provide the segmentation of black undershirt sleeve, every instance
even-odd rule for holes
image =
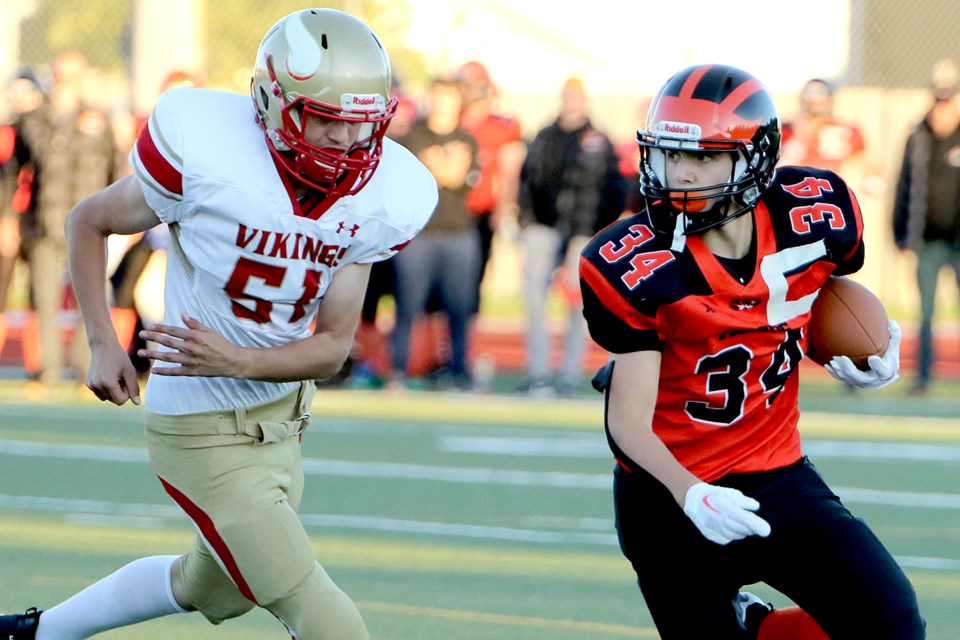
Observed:
[[[662,351],[664,345],[655,331],[649,330],[640,330],[630,326],[607,308],[589,286],[582,286],[584,308],[583,312],[586,319],[591,337],[599,345],[611,353],[626,353],[651,350]]]

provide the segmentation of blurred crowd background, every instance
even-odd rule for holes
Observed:
[[[792,162],[813,162],[799,147],[813,126],[804,123],[814,109],[823,125],[817,157],[839,171],[858,193],[867,223],[867,263],[857,278],[882,297],[892,315],[908,326],[919,321],[915,252],[897,250],[892,222],[896,189],[907,137],[930,109],[938,90],[957,89],[960,57],[960,14],[955,0],[809,0],[801,5],[753,0],[618,3],[605,0],[571,6],[545,0],[452,0],[442,3],[419,0],[339,0],[320,4],[353,13],[368,23],[386,43],[409,121],[428,118],[431,107],[428,97],[437,77],[463,84],[467,73],[481,73],[488,110],[513,123],[525,148],[564,111],[571,80],[582,94],[584,115],[616,151],[626,186],[624,208],[630,210],[636,160],[633,139],[652,93],[671,73],[688,64],[720,62],[742,67],[764,81],[773,92],[794,144],[783,149]],[[308,4],[283,0],[86,0],[82,3],[53,0],[0,0],[0,77],[4,80],[0,111],[0,126],[15,120],[24,79],[44,94],[54,85],[54,60],[64,51],[79,52],[89,64],[80,86],[84,104],[108,117],[116,148],[116,176],[128,170],[125,156],[160,91],[175,85],[190,84],[246,93],[254,54],[265,29],[279,18]],[[518,203],[517,175],[504,177],[492,225],[475,322],[499,322],[525,332],[530,293],[524,291],[525,262]],[[561,273],[548,295],[549,331],[556,333],[577,301]],[[957,318],[957,293],[952,274],[941,273],[938,325],[952,327]],[[12,315],[31,306],[26,267],[17,265],[6,306]],[[523,155],[505,162],[504,172],[519,172]],[[412,337],[414,353],[428,340],[418,333]],[[398,119],[390,134],[400,138],[406,125]],[[139,283],[146,299],[157,284]],[[470,366],[490,367],[483,358]]]

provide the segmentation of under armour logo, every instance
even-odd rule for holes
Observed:
[[[339,226],[336,232],[338,234],[342,231],[347,231],[350,233],[351,237],[355,237],[356,234],[360,227],[360,226],[356,224],[349,226],[348,227],[345,221],[339,221]]]
[[[749,298],[733,299],[730,304],[731,308],[737,311],[745,311],[755,307],[761,303],[760,299]]]

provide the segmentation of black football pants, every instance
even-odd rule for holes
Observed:
[[[754,536],[722,546],[705,540],[662,484],[643,471],[631,473],[617,466],[613,485],[620,547],[637,572],[639,586],[663,640],[744,640],[754,637],[756,629],[748,631],[741,624],[733,601],[741,587],[761,581],[776,589],[807,611],[833,640],[914,640],[926,637],[914,589],[902,570],[866,524],[849,513],[806,458],[793,465],[769,472],[729,475],[714,483],[735,488],[761,502],[758,514],[770,523],[773,532],[767,539]]]

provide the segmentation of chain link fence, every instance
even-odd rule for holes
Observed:
[[[929,83],[931,70],[937,60],[947,57],[960,62],[960,4],[952,0],[851,0],[850,5],[851,16],[850,51],[848,68],[843,80],[845,85],[884,88],[908,88],[925,87]]]
[[[209,86],[236,91],[246,91],[256,48],[267,28],[284,15],[304,7],[304,3],[293,0],[230,0],[86,0],[82,3],[53,0],[0,0],[5,25],[0,25],[5,44],[0,44],[0,71],[6,79],[23,67],[30,68],[43,82],[49,82],[49,65],[58,52],[73,48],[85,54],[93,71],[87,98],[92,105],[114,112],[131,106],[147,109],[161,88],[163,78],[176,69],[192,72]],[[407,69],[415,76],[424,76],[422,60],[405,46],[402,38],[405,22],[402,8],[379,0],[335,0],[321,3],[326,7],[349,11],[367,21],[389,44],[395,66]]]

